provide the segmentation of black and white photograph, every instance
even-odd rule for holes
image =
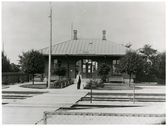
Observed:
[[[1,1],[1,38],[1,55],[2,59],[1,64],[2,99],[2,125],[10,124],[11,125],[61,125],[93,125],[97,124],[102,125],[166,125],[166,0],[162,1]]]

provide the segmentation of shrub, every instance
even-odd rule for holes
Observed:
[[[104,63],[98,68],[97,72],[98,76],[100,76],[101,79],[103,83],[107,81],[106,80],[108,77],[110,70],[110,69],[109,65],[108,65]]]
[[[1,84],[8,85],[9,84],[8,81],[5,81]]]
[[[159,84],[166,85],[165,80],[163,79],[158,79],[157,82]]]
[[[68,86],[72,84],[74,84],[74,80],[70,78],[69,79],[59,80],[55,81],[54,83],[54,87],[61,88],[67,87]]]
[[[146,75],[142,77],[141,76],[142,82],[157,82],[157,79],[155,75]]]
[[[66,74],[67,70],[65,67],[64,67],[55,67],[54,70],[54,74],[59,76],[60,81]]]
[[[96,89],[100,87],[103,87],[105,85],[101,82],[99,82],[96,80],[91,79],[90,81],[86,82],[86,87],[85,85],[84,89],[91,89],[91,85],[92,87],[92,89]]]

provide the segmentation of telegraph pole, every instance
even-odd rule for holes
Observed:
[[[4,54],[4,41],[3,43],[2,51]]]
[[[71,24],[71,41],[73,38],[73,21]]]
[[[50,4],[50,17],[49,15],[50,21],[50,40],[49,53],[49,61],[48,74],[48,88],[50,88],[51,78],[51,61],[52,47],[52,12],[51,1]]]

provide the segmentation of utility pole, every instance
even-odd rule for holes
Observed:
[[[52,47],[52,12],[51,1],[50,4],[50,17],[49,15],[50,21],[50,40],[49,53],[49,63],[48,66],[49,64],[48,71],[48,88],[50,88],[51,78],[51,61]]]
[[[73,38],[73,21],[71,24],[71,41]]]
[[[4,54],[4,41],[3,43],[2,51]]]
[[[4,40],[2,44],[2,51],[5,55],[5,44],[6,40]]]
[[[135,104],[135,83],[133,83],[133,104]]]

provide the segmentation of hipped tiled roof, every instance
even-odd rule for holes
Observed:
[[[108,40],[96,39],[78,39],[76,40],[70,40],[60,43],[53,45],[52,46],[52,55],[112,55],[125,55],[127,48],[121,45],[114,42]],[[49,47],[45,48],[38,50],[45,55],[48,55],[49,53]]]

